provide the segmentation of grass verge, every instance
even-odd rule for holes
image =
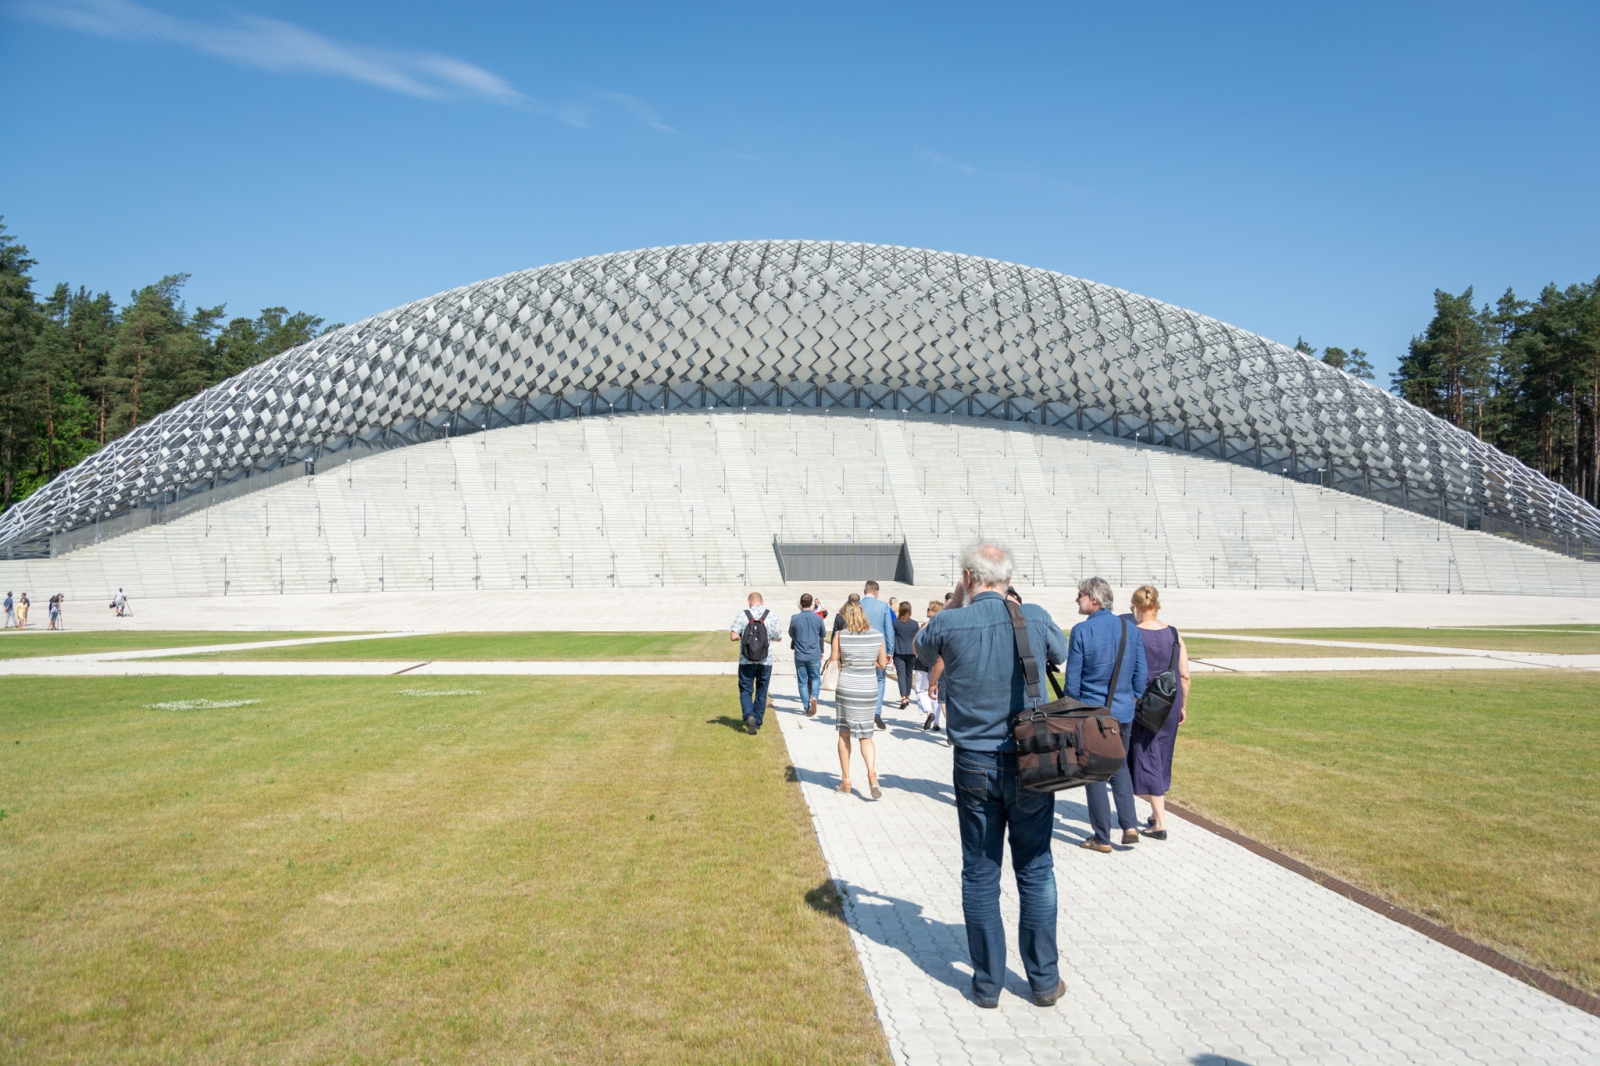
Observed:
[[[343,635],[336,633],[314,632],[140,631],[52,631],[36,629],[31,625],[27,631],[0,631],[0,659],[172,648]]]
[[[424,660],[429,661],[604,661],[627,660],[664,661],[737,661],[739,647],[721,630],[714,632],[644,632],[622,633],[552,632],[473,633],[393,637],[373,640],[208,653],[184,658],[244,661]]]
[[[1184,636],[1184,641],[1192,658],[1200,659],[1223,658],[1308,658],[1395,657],[1433,654],[1426,652],[1408,652],[1377,650],[1354,647],[1333,647],[1322,645],[1266,643],[1206,638],[1195,638]]]
[[[0,704],[0,1058],[12,1061],[464,1061],[554,1063],[887,1061],[886,1048],[845,927],[805,898],[827,874],[776,728],[754,739],[731,727],[732,686],[725,680],[651,678],[646,700],[637,679],[471,679],[132,678],[126,680],[30,680],[31,698]]]
[[[1548,628],[1525,627],[1444,629],[1440,628],[1396,628],[1240,629],[1228,627],[1205,627],[1202,632],[1286,638],[1387,643],[1494,650],[1572,654],[1600,654],[1600,627],[1568,625]],[[1374,655],[1383,653],[1354,649],[1351,654]]]
[[[1450,671],[1397,675],[1196,676],[1192,692],[1194,711],[1177,744],[1172,797],[1209,817],[1592,992],[1600,991],[1600,909],[1594,905],[1600,866],[1600,673],[1520,670],[1510,682],[1505,675]]]

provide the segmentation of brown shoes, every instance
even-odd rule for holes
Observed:
[[[818,712],[818,703],[816,699],[812,699],[806,712],[806,716],[815,716]]]
[[[1085,849],[1103,853],[1111,853],[1114,849],[1110,843],[1102,843],[1091,837],[1081,842],[1079,846]]]
[[[1049,1007],[1054,1005],[1064,994],[1066,990],[1063,979],[1054,991],[1045,995],[1035,995],[1033,1001],[1036,1006],[1043,1007]]]
[[[1122,843],[1125,845],[1133,845],[1138,843],[1140,839],[1139,832],[1135,829],[1126,829],[1123,834]]]

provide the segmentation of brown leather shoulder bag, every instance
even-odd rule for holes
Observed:
[[[1054,792],[1110,779],[1125,763],[1126,755],[1121,736],[1121,727],[1111,710],[1127,645],[1126,623],[1119,619],[1121,634],[1106,706],[1093,706],[1061,694],[1060,686],[1056,686],[1057,699],[1021,712],[1012,719],[1012,730],[1018,761],[1019,784],[1034,790]],[[1028,696],[1033,700],[1042,699],[1039,664],[1031,653],[1026,622],[1017,604],[1005,601],[1012,621],[1017,651],[1024,670]]]

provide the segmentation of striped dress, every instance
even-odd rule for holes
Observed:
[[[857,634],[843,629],[838,634],[840,645],[841,669],[836,690],[836,717],[839,730],[859,739],[871,736],[875,727],[874,719],[878,709],[877,657],[884,644],[882,635],[872,630]]]

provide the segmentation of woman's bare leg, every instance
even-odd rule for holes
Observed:
[[[859,743],[861,754],[867,769],[869,782],[876,781],[875,756],[875,741],[871,738],[862,738]]]
[[[1152,807],[1153,823],[1151,827],[1154,831],[1165,831],[1165,818],[1164,795],[1143,796],[1136,797],[1149,803]]]
[[[851,752],[850,735],[846,732],[840,732],[838,736],[838,752],[841,768],[841,787],[848,784],[850,780],[850,766]],[[863,741],[863,747],[868,742]]]

